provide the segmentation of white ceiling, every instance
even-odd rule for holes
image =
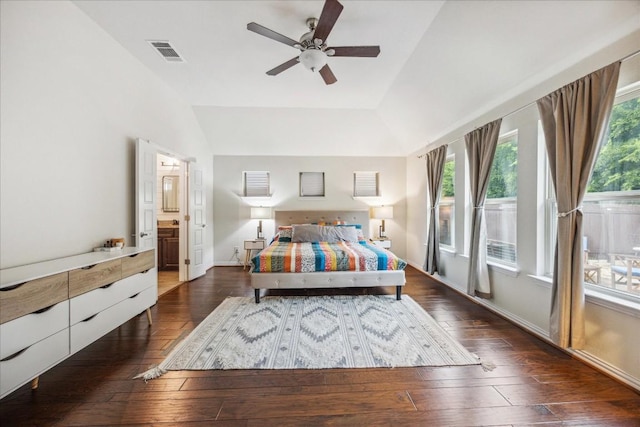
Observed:
[[[319,17],[324,1],[127,1],[75,0],[75,4],[141,62],[184,97],[193,108],[216,154],[327,155],[337,152],[347,155],[406,155],[525,90],[640,27],[640,1],[364,1],[340,0],[345,7],[328,39],[329,46],[381,45],[379,58],[330,58],[330,65],[339,82],[327,87],[319,76],[298,65],[273,77],[264,72],[296,56],[298,50],[246,30],[246,23],[255,22],[296,40],[307,31],[305,20],[309,17]],[[147,40],[168,40],[187,62],[169,63],[150,47]]]

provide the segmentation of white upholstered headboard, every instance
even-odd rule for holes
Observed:
[[[275,221],[276,231],[278,226],[282,226],[294,224],[314,223],[323,222],[330,224],[336,221],[343,221],[347,224],[361,224],[363,232],[365,238],[369,239],[369,210],[325,210],[327,211],[303,210],[292,211],[286,210],[275,210]]]

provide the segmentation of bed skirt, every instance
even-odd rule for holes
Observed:
[[[405,285],[405,274],[404,270],[383,270],[379,271],[350,271],[294,273],[251,273],[251,284],[255,291],[255,295],[256,303],[259,303],[260,293],[260,289],[295,289],[328,288],[367,287],[392,286],[396,286],[396,298],[400,300],[401,294],[401,287]]]

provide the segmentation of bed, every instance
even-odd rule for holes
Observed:
[[[375,245],[368,240],[369,228],[369,211],[275,211],[276,235],[270,245],[251,258],[251,284],[254,289],[256,303],[260,302],[261,289],[302,289],[395,286],[396,299],[401,299],[402,288],[405,284],[404,269],[407,263],[384,248]]]

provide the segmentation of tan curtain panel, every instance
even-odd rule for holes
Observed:
[[[499,119],[465,135],[465,144],[469,166],[470,192],[473,211],[471,215],[471,227],[467,294],[491,299],[492,295],[488,272],[486,242],[486,224],[484,220],[484,204],[488,187],[490,172],[495,153],[502,119]]]
[[[424,270],[430,274],[439,273],[441,272],[439,268],[440,262],[440,255],[439,244],[440,240],[439,231],[439,219],[438,204],[440,199],[441,189],[444,171],[444,167],[446,160],[447,146],[445,145],[432,150],[425,155],[426,162],[427,182],[429,205],[429,216],[427,240],[427,251],[424,266]]]
[[[557,345],[579,349],[584,347],[584,301],[582,247],[582,215],[581,206],[599,149],[606,135],[618,81],[620,62],[616,62],[562,88],[537,101],[543,127],[552,181],[556,196],[558,210],[556,247],[555,251],[550,320],[550,337]]]

